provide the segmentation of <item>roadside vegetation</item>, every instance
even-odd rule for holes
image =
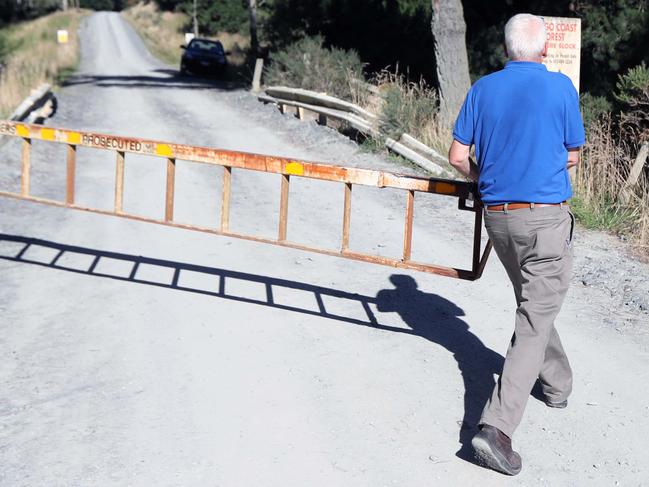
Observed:
[[[122,11],[122,16],[136,29],[152,54],[169,64],[179,64],[181,55],[180,45],[185,44],[184,33],[184,28],[189,22],[188,16],[180,12],[161,11],[155,3],[140,3]]]
[[[576,195],[573,206],[580,221],[587,227],[609,230],[631,238],[644,255],[649,255],[649,163],[647,156],[649,149],[649,68],[643,63],[619,76],[612,103],[601,97],[582,97],[582,112],[586,123],[587,143],[582,154],[582,163],[577,172],[576,184]]]
[[[77,67],[79,56],[79,45],[77,32],[80,21],[88,12],[81,10],[69,10],[64,12],[56,12],[31,20],[13,23],[0,29],[0,116],[6,118],[32,90],[45,82],[55,84],[59,82],[72,72]],[[68,44],[57,44],[57,31],[61,28],[69,31],[69,40]]]

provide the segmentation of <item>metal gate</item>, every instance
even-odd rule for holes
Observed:
[[[490,240],[481,250],[482,208],[474,197],[475,185],[467,182],[408,176],[389,172],[329,165],[272,156],[177,144],[88,132],[83,132],[0,120],[0,135],[22,138],[21,171],[21,184],[20,193],[0,191],[2,196],[192,230],[276,245],[367,262],[470,280],[478,279],[481,275],[491,250]],[[416,192],[437,194],[458,198],[458,209],[475,213],[472,253],[472,266],[470,270],[412,261],[411,254],[415,196]],[[344,200],[341,230],[341,247],[337,249],[320,248],[287,241],[288,206],[290,181],[292,176],[340,182]],[[393,258],[353,251],[349,246],[353,185],[360,185],[403,190],[406,201],[402,256]],[[278,233],[276,239],[230,232],[230,213],[232,168],[279,174],[281,178]],[[175,168],[177,159],[223,167],[222,202],[220,224],[214,227],[204,227],[174,221]],[[165,215],[163,220],[126,213],[123,208],[124,172],[127,153],[161,157],[166,163]],[[81,206],[75,203],[76,147],[84,147],[114,151],[116,155],[114,209],[110,210]],[[32,140],[40,140],[67,145],[66,201],[30,196],[30,165]]]

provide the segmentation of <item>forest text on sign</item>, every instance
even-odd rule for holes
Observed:
[[[581,40],[581,19],[575,18],[549,17],[544,17],[547,33],[548,53],[543,63],[547,66],[548,70],[563,73],[571,79],[577,91],[579,92],[580,58]]]

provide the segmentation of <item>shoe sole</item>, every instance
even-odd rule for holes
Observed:
[[[546,406],[551,408],[562,409],[566,408],[568,404],[568,401],[556,402],[545,401]]]
[[[474,449],[476,458],[480,464],[487,467],[502,473],[513,476],[518,474],[521,470],[522,467],[517,469],[512,468],[508,461],[497,452],[493,450],[487,441],[479,437],[474,437],[472,441],[472,445]]]

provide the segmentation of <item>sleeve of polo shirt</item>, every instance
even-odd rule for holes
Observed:
[[[578,94],[571,82],[566,103],[565,121],[564,128],[564,144],[567,149],[577,148],[585,144],[585,135],[579,104]]]
[[[467,95],[456,120],[453,131],[453,138],[459,142],[467,146],[471,146],[474,141],[474,113],[472,99],[472,91],[470,90]]]

